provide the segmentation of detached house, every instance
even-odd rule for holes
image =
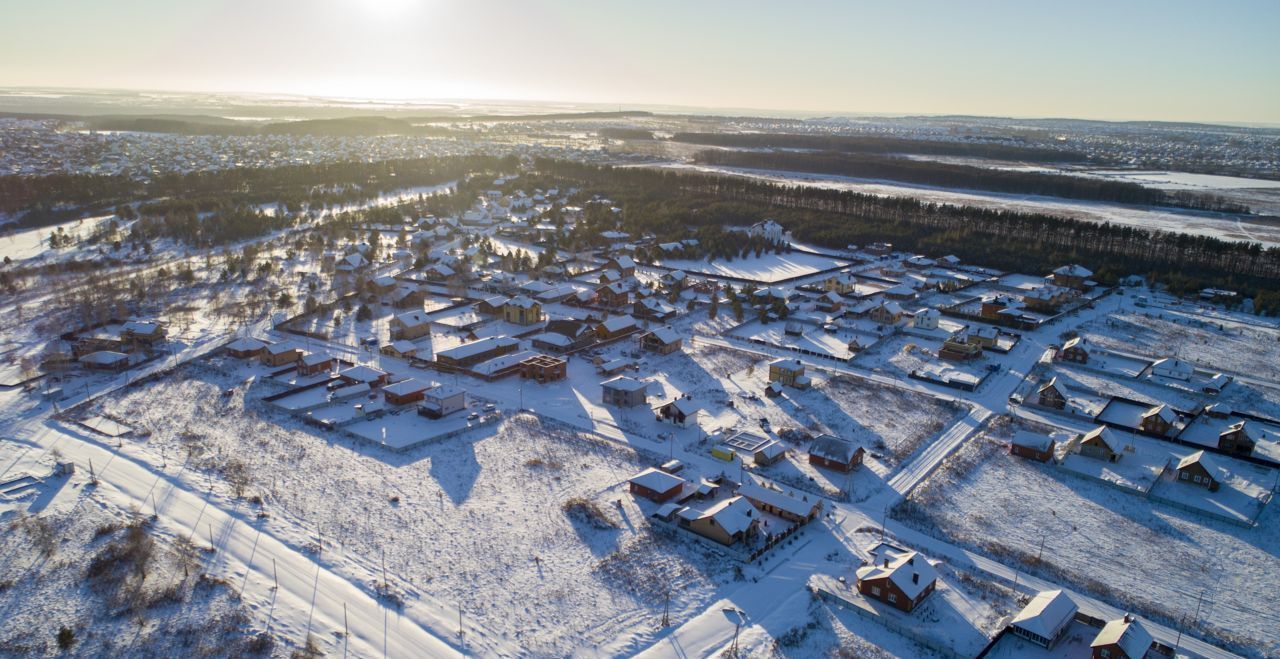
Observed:
[[[1088,363],[1089,359],[1089,353],[1088,346],[1082,337],[1076,337],[1067,341],[1058,353],[1058,359],[1075,363]]]
[[[655,410],[658,420],[669,422],[680,427],[688,427],[696,424],[696,417],[701,411],[701,406],[688,396],[678,398],[662,405]]]
[[[682,345],[682,337],[672,329],[668,327],[656,329],[641,336],[640,344],[643,349],[662,354],[670,354],[681,349]]]
[[[1011,621],[1009,629],[1014,634],[1048,649],[1053,647],[1070,626],[1079,607],[1061,590],[1039,592]]]
[[[228,344],[225,348],[228,355],[235,358],[245,359],[259,357],[267,346],[266,342],[249,337],[242,337]]]
[[[1065,409],[1067,398],[1058,387],[1057,378],[1055,377],[1049,380],[1039,387],[1037,391],[1037,403],[1042,406],[1060,410]]]
[[[1219,483],[1214,474],[1216,470],[1208,457],[1200,450],[1181,459],[1176,467],[1177,478],[1180,482],[1194,484],[1216,492],[1219,488]]]
[[[772,382],[778,382],[787,386],[803,388],[808,386],[809,381],[805,374],[805,367],[801,362],[795,359],[778,359],[769,364],[768,378]]]
[[[1218,448],[1230,452],[1243,455],[1247,455],[1253,452],[1260,434],[1246,421],[1242,420],[1229,426],[1219,433]]]
[[[704,510],[699,511],[693,508],[684,508],[676,513],[679,526],[723,545],[730,546],[753,536],[757,531],[759,523],[759,513],[745,497],[736,496],[724,500]]]
[[[1123,444],[1116,435],[1115,431],[1105,426],[1100,426],[1082,436],[1079,446],[1079,451],[1082,456],[1113,462],[1118,461],[1121,455]]]
[[[842,472],[849,472],[861,465],[865,454],[865,448],[829,434],[822,434],[813,440],[808,452],[808,462],[813,465]]]
[[[1180,360],[1171,358],[1164,358],[1153,363],[1151,369],[1152,374],[1162,377],[1184,381],[1189,381],[1194,373],[1194,368],[1189,364]]]
[[[538,323],[543,320],[541,304],[527,296],[521,295],[507,301],[503,308],[503,317],[506,322],[519,325],[530,325]]]
[[[260,357],[263,364],[274,367],[292,364],[302,357],[304,351],[291,343],[279,343],[267,346],[260,352]]]
[[[1153,637],[1138,620],[1127,614],[1122,618],[1109,621],[1091,643],[1092,659],[1143,659],[1154,641]]]
[[[822,501],[815,497],[815,501],[809,501],[806,494],[799,497],[776,490],[753,484],[747,483],[739,487],[737,494],[746,497],[756,509],[770,513],[789,521],[799,523],[803,523],[814,519],[822,509]]]
[[[1054,285],[1077,290],[1084,290],[1087,288],[1088,278],[1092,276],[1093,272],[1082,266],[1077,264],[1072,264],[1056,268],[1049,278]]]
[[[884,602],[905,612],[910,612],[924,600],[936,587],[937,572],[919,553],[887,543],[881,543],[872,549],[870,562],[856,571],[858,591],[865,596]]]
[[[601,383],[602,391],[602,404],[618,407],[633,407],[646,404],[647,383],[625,376],[619,376]]]
[[[870,311],[870,316],[871,320],[879,324],[886,325],[896,325],[901,321],[905,312],[901,305],[893,301],[884,301]]]
[[[1144,432],[1167,437],[1178,419],[1177,415],[1167,404],[1161,404],[1151,408],[1142,415],[1140,426]]]
[[[624,278],[634,276],[636,271],[636,265],[633,259],[628,256],[623,255],[612,258],[605,265],[605,270],[612,270],[617,272]]]
[[[597,325],[596,329],[596,333],[601,341],[622,337],[639,330],[639,326],[636,320],[632,317],[628,315],[615,316],[604,321]]]
[[[398,314],[391,319],[389,324],[390,330],[390,339],[395,340],[413,340],[430,334],[430,323],[425,312],[421,310],[417,310]]]
[[[662,503],[672,499],[680,493],[686,481],[682,478],[656,468],[650,467],[639,473],[628,480],[630,493],[636,496],[643,497],[655,502]]]
[[[1012,438],[1010,446],[1010,453],[1021,457],[1046,462],[1052,459],[1054,454],[1055,442],[1053,438],[1046,435],[1020,430]]]

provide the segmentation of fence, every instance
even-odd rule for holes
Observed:
[[[968,659],[968,655],[963,655],[957,652],[952,648],[944,645],[936,639],[922,633],[922,626],[902,624],[865,606],[861,605],[822,585],[811,585],[812,592],[825,601],[834,604],[842,610],[851,610],[855,613],[883,626],[920,644],[944,657],[951,659]]]

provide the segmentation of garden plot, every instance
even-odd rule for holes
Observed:
[[[850,341],[856,341],[860,344],[868,343],[875,339],[869,339],[865,334],[843,331],[836,333],[828,333],[814,326],[805,324],[801,326],[803,333],[799,335],[786,334],[784,322],[774,322],[767,324],[752,322],[739,329],[734,335],[750,342],[784,348],[801,354],[846,361],[854,354],[849,348]]]
[[[1280,383],[1280,330],[1232,323],[1228,321],[1206,320],[1191,312],[1162,309],[1139,313],[1117,313],[1082,326],[1081,334],[1100,347],[1155,357],[1176,357],[1205,369],[1244,374]]]
[[[989,360],[984,356],[969,362],[959,362],[944,360],[937,357],[941,343],[910,336],[895,336],[879,343],[871,349],[855,358],[854,362],[858,365],[904,378],[913,373],[941,382],[952,382],[968,386],[976,386],[987,376]]]
[[[272,534],[305,551],[320,552],[316,558],[358,582],[378,573],[383,554],[396,596],[407,601],[420,597],[463,608],[477,627],[537,654],[562,655],[620,637],[643,645],[664,605],[657,578],[672,587],[671,616],[676,621],[700,611],[728,575],[722,559],[682,544],[653,539],[643,514],[625,493],[625,480],[648,463],[630,450],[590,441],[563,427],[528,416],[397,455],[312,429],[239,393],[226,400],[217,394],[236,380],[205,369],[189,368],[144,386],[130,389],[100,404],[118,415],[150,422],[157,430],[146,445],[129,449],[166,454],[173,464],[187,456],[181,478],[202,489],[210,477],[229,490],[264,499]],[[568,514],[561,508],[576,497],[586,502],[587,515]]]
[[[1280,649],[1280,592],[1273,587],[1280,560],[1274,549],[1280,538],[1280,517],[1273,506],[1264,511],[1257,527],[1246,529],[1129,495],[1102,484],[1061,474],[1053,467],[1007,455],[1005,443],[1015,428],[1000,425],[970,442],[911,494],[893,515],[922,531],[984,552],[1095,596],[1112,604],[1170,624],[1192,614],[1200,592],[1205,594],[1196,635],[1250,656],[1275,656]],[[1249,598],[1235,597],[1236,593],[1250,593]],[[1036,560],[1043,540],[1043,556]]]
[[[773,282],[812,274],[825,270],[849,265],[850,261],[842,260],[807,252],[793,251],[779,254],[764,254],[733,259],[723,259],[714,261],[698,260],[663,260],[655,263],[664,267],[683,270],[691,274],[703,274],[733,277],[761,282]]]

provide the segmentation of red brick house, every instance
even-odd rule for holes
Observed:
[[[908,613],[921,603],[936,588],[937,572],[920,553],[883,542],[871,549],[871,561],[856,571],[858,592],[867,597],[878,600]]]
[[[650,467],[629,479],[629,488],[631,494],[660,503],[666,502],[679,494],[686,481],[682,478],[655,468]]]
[[[1092,659],[1142,659],[1150,648],[1154,639],[1138,620],[1127,614],[1122,618],[1109,621],[1091,643]]]
[[[828,434],[823,434],[815,438],[810,446],[808,453],[808,462],[813,465],[824,468],[846,473],[852,471],[861,465],[866,451],[863,447],[855,446],[850,442]]]

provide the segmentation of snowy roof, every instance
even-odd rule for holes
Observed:
[[[391,346],[394,350],[402,354],[407,354],[417,352],[417,346],[409,341],[403,340],[399,340],[392,343]]]
[[[806,517],[811,513],[817,504],[779,491],[752,484],[742,484],[736,493],[754,501],[758,501],[797,516]]]
[[[1053,273],[1057,275],[1076,277],[1088,277],[1093,275],[1093,272],[1082,266],[1077,264],[1072,264],[1070,265],[1062,266],[1054,270]]]
[[[388,275],[383,275],[373,279],[373,283],[378,286],[393,286],[396,284],[396,280],[392,277]]]
[[[668,327],[663,327],[654,330],[649,334],[655,339],[665,344],[670,344],[681,340],[682,337],[672,329]]]
[[[1082,443],[1094,438],[1098,438],[1114,451],[1123,444],[1116,434],[1109,426],[1098,426],[1084,435],[1082,438]]]
[[[639,391],[644,391],[647,387],[647,383],[625,376],[619,376],[603,382],[602,381],[601,386],[607,389],[611,389],[630,392]]]
[[[672,406],[678,411],[686,416],[689,416],[698,413],[703,408],[691,398],[680,397],[667,404]]]
[[[622,269],[635,268],[636,266],[635,262],[628,256],[618,256],[613,259],[612,262]]]
[[[413,378],[410,378],[399,382],[388,385],[382,390],[393,395],[406,395],[424,391],[431,387],[431,385]]]
[[[293,351],[298,351],[302,349],[295,344],[290,342],[284,342],[266,346],[265,350],[268,354],[277,355],[284,354]]]
[[[112,351],[97,351],[83,356],[79,358],[79,362],[102,365],[114,364],[129,360],[128,354]]]
[[[527,309],[531,308],[538,303],[528,297],[523,295],[520,295],[507,301],[506,305],[512,306],[518,308],[522,308]]]
[[[1053,439],[1047,435],[1020,430],[1012,438],[1012,445],[1026,447],[1041,451],[1048,450],[1053,443]]]
[[[157,332],[161,327],[159,323],[154,321],[130,321],[123,324],[123,328],[128,331],[138,334],[152,334]]]
[[[1152,416],[1156,416],[1167,423],[1172,424],[1177,420],[1177,416],[1167,404],[1160,404],[1149,409],[1143,416],[1144,419]]]
[[[685,483],[684,479],[652,467],[650,467],[630,478],[629,482],[656,492],[666,492]]]
[[[629,315],[623,315],[621,316],[616,316],[604,321],[602,325],[607,331],[612,332],[618,331],[636,326],[636,322],[634,318]]]
[[[388,374],[387,372],[369,366],[361,365],[356,365],[351,367],[344,369],[339,372],[340,376],[361,382],[369,382],[378,379]]]
[[[226,345],[228,350],[245,351],[260,350],[268,345],[263,341],[249,337],[242,337]]]
[[[793,359],[780,358],[770,363],[769,366],[774,367],[774,366],[785,369],[794,371],[801,370],[805,367],[803,365],[799,360]]]
[[[1185,362],[1174,358],[1163,358],[1153,363],[1152,367],[1153,371],[1159,371],[1181,373],[1189,374],[1193,371],[1193,367]]]
[[[407,327],[414,327],[429,322],[424,311],[411,311],[395,316],[398,321]]]
[[[560,347],[569,347],[573,342],[572,338],[563,334],[555,332],[543,332],[531,337],[531,341],[540,342]]]
[[[1078,608],[1074,601],[1061,590],[1039,592],[1012,620],[1012,624],[1045,639],[1053,639],[1062,628],[1071,623]]]
[[[465,390],[452,385],[442,384],[438,384],[425,391],[425,397],[434,400],[444,400],[461,395],[465,395]]]
[[[849,463],[856,454],[857,448],[853,443],[830,434],[822,434],[815,438],[810,446],[809,454],[843,463]]]
[[[1204,469],[1212,474],[1214,470],[1213,464],[1205,455],[1203,449],[1186,456],[1179,461],[1176,468],[1180,470],[1197,463],[1201,465]]]
[[[898,547],[888,543],[881,543],[870,550],[871,558],[870,563],[856,571],[857,578],[861,581],[888,578],[910,599],[914,600],[930,584],[936,580],[938,572],[917,552]]]
[[[1082,337],[1074,337],[1063,344],[1063,350],[1065,350],[1077,347],[1083,350],[1087,349],[1087,345]]]
[[[717,525],[731,535],[746,531],[756,517],[757,511],[748,500],[740,496],[736,496],[725,500],[705,510],[699,518],[712,517]]]
[[[442,356],[455,359],[460,359],[472,356],[500,347],[518,345],[518,340],[507,337],[491,337],[459,345],[436,353],[437,357]]]
[[[333,356],[325,352],[318,352],[305,355],[300,360],[304,366],[315,366],[334,360]]]
[[[1154,639],[1138,620],[1125,615],[1125,617],[1109,621],[1103,629],[1091,643],[1091,647],[1096,647],[1108,645],[1118,645],[1130,658],[1140,658],[1144,656],[1150,647]]]

